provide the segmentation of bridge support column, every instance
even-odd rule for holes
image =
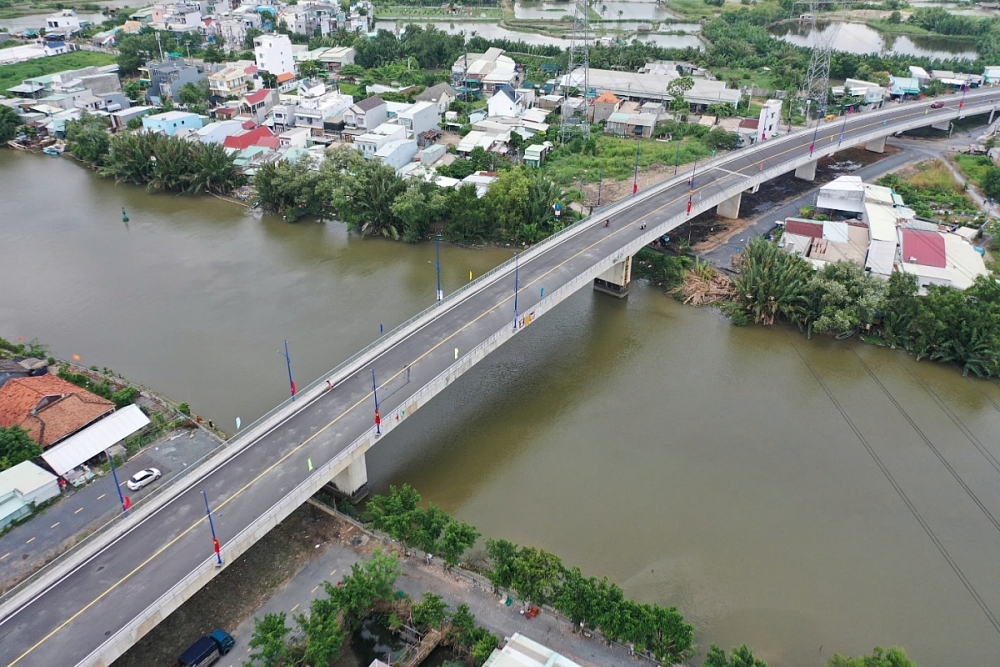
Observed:
[[[809,181],[814,181],[816,176],[817,160],[802,165],[797,168],[794,173],[794,176],[799,179]]]
[[[870,141],[864,145],[867,151],[881,154],[885,152],[886,136],[882,136],[881,138]]]
[[[337,490],[344,494],[347,499],[352,502],[357,502],[364,498],[368,491],[368,482],[366,462],[364,453],[345,469],[335,476],[332,481]]]
[[[994,115],[996,111],[996,108],[992,108],[994,109],[991,109],[988,121],[988,125],[992,125],[992,124],[994,120]]]
[[[623,298],[627,296],[629,287],[631,270],[631,256],[625,256],[619,258],[613,266],[594,280],[594,290],[614,296],[618,298]]]
[[[717,215],[724,218],[733,219],[738,219],[742,196],[743,192],[741,191],[732,197],[722,202],[717,205]]]

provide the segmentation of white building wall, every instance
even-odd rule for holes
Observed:
[[[255,45],[254,52],[257,65],[260,69],[275,75],[286,73],[294,73],[295,69],[290,39],[287,35],[279,34],[269,34],[257,37],[254,41]]]

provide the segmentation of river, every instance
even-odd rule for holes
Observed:
[[[916,362],[899,352],[754,327],[734,328],[714,310],[685,307],[652,288],[637,283],[622,302],[583,289],[458,381],[369,454],[369,473],[375,491],[405,482],[487,534],[551,550],[590,574],[606,574],[638,599],[676,605],[696,626],[699,646],[748,643],[773,667],[821,667],[834,651],[857,653],[882,645],[902,645],[920,666],[991,664],[1000,652],[1000,635],[979,605],[1000,614],[1000,583],[995,574],[999,514],[1000,390],[995,383],[965,380],[950,367]],[[350,237],[338,223],[289,225],[211,198],[155,195],[100,179],[67,160],[0,151],[0,248],[0,336],[48,341],[55,355],[113,369],[190,405],[195,412],[231,429],[237,415],[247,423],[287,395],[284,360],[274,352],[289,338],[296,381],[302,386],[377,336],[380,322],[391,327],[433,302],[434,248]],[[441,255],[446,292],[511,255],[507,249],[469,250],[447,246]]]

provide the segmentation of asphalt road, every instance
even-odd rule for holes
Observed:
[[[309,461],[319,467],[373,426],[373,405],[370,368],[374,368],[381,384],[380,403],[384,415],[454,362],[456,351],[466,352],[513,321],[514,279],[488,283],[381,355],[358,366],[356,374],[270,431],[124,533],[99,552],[19,608],[1,610],[0,631],[3,665],[20,667],[77,664],[211,555],[211,537],[204,516],[203,489],[214,507],[216,531],[223,545],[311,474]],[[582,231],[519,264],[519,313],[529,313],[544,288],[549,294],[635,241],[649,241],[685,222],[689,191],[683,175],[671,187],[611,218],[609,229],[599,219]],[[815,136],[809,129],[732,154],[714,167],[697,173],[692,194],[695,215],[703,198],[744,187],[747,176],[807,154]],[[891,105],[883,112],[849,116],[844,137],[867,134],[882,125],[891,134],[894,124],[924,118],[929,123],[956,115],[958,95],[948,97],[947,108],[926,114],[928,102]],[[843,123],[821,123],[815,140],[817,147],[835,142],[843,130]],[[967,94],[966,108],[982,101],[1000,102],[1000,87]],[[412,368],[407,382],[406,367]]]
[[[40,562],[55,556],[74,539],[79,539],[87,530],[106,523],[122,510],[112,474],[107,474],[77,490],[64,491],[63,498],[40,514],[0,537],[0,583],[4,584],[37,568]],[[186,467],[223,444],[203,428],[188,433],[186,430],[170,434],[151,444],[116,471],[123,493],[134,502],[153,492],[160,485],[171,478],[186,471]],[[156,467],[164,475],[161,479],[138,491],[128,491],[124,485],[133,474],[148,467]]]

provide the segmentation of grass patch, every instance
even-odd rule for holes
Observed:
[[[77,69],[89,66],[111,65],[116,61],[113,55],[100,52],[82,51],[77,51],[71,53],[63,54],[10,65],[0,66],[0,94],[7,94],[7,89],[21,83],[24,79],[41,76],[67,70]]]
[[[965,192],[963,186],[955,181],[951,172],[943,161],[934,159],[921,162],[915,165],[914,170],[902,177],[898,174],[889,174],[878,180],[878,184],[891,187],[902,196],[907,206],[911,207],[919,217],[946,223],[968,225],[976,224],[980,212],[977,206]]]
[[[984,155],[973,155],[957,154],[953,156],[953,160],[967,179],[982,188],[983,179],[987,172],[993,165],[991,159]]]
[[[376,19],[392,19],[397,18],[418,19],[422,18],[443,20],[448,19],[458,21],[465,21],[479,19],[503,19],[503,11],[497,7],[476,7],[471,14],[448,12],[444,7],[408,6],[389,5],[387,6],[377,6],[375,10]]]
[[[636,157],[636,140],[603,136],[596,138],[596,151],[594,155],[570,152],[569,145],[557,148],[543,164],[543,168],[550,178],[564,187],[578,184],[582,181],[586,183],[595,183],[600,179],[623,180],[631,177],[634,172]],[[680,141],[666,142],[651,140],[640,140],[639,163],[641,169],[656,165],[674,165],[675,159],[682,165],[709,156],[712,152],[700,141],[691,137]]]
[[[721,13],[721,8],[705,4],[703,0],[671,0],[666,8],[672,13],[688,20],[697,20],[702,18],[711,19]]]
[[[962,188],[954,179],[953,175],[944,163],[939,160],[933,160],[920,163],[916,165],[917,172],[906,180],[915,187],[922,189],[933,189],[944,191],[964,192]]]
[[[869,19],[864,21],[865,24],[881,33],[897,35],[903,34],[910,35],[933,35],[934,33],[922,27],[904,22],[898,23],[892,23],[885,19]]]

